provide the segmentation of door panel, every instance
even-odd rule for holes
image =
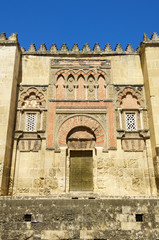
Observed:
[[[70,154],[70,190],[75,191],[89,191],[93,190],[93,162],[92,151],[71,151]]]

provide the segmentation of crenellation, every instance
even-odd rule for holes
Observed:
[[[143,35],[143,42],[148,42],[150,40],[147,34],[145,32]]]
[[[47,49],[45,43],[42,43],[40,46],[39,50],[37,51],[41,53],[46,53],[47,51]]]
[[[21,47],[21,51],[22,53],[26,51],[24,47]]]
[[[53,43],[50,48],[50,53],[57,53],[58,50],[56,45],[57,44]]]
[[[80,51],[79,47],[77,43],[75,43],[72,48],[71,51],[71,52],[75,53],[79,53]]]
[[[131,44],[128,44],[125,50],[125,52],[130,53],[134,53],[134,50]]]
[[[36,52],[36,48],[35,44],[32,43],[28,49],[29,54],[30,53],[32,53]]]
[[[91,53],[91,49],[88,43],[87,43],[83,46],[82,51],[84,53]]]
[[[118,53],[123,53],[123,48],[122,50],[121,44],[118,43],[116,46],[114,51]]]
[[[107,53],[108,51],[108,53],[113,52],[111,45],[108,43],[107,43],[104,49],[105,50],[103,51]]]
[[[102,50],[101,49],[99,43],[95,43],[93,50],[93,52],[97,53],[101,53]]]
[[[151,40],[154,41],[159,41],[159,37],[157,33],[155,32],[154,32],[151,37]]]
[[[2,32],[0,36],[0,41],[6,41],[7,40],[6,33]]]
[[[8,41],[18,41],[18,37],[17,33],[12,33],[8,39]]]
[[[63,53],[61,54],[73,55],[80,54],[82,57],[84,54],[99,55],[115,55],[119,54],[120,55],[121,53],[126,55],[127,54],[137,54],[138,52],[137,50],[136,53],[130,44],[127,45],[127,46],[125,51],[124,52],[120,44],[117,44],[115,49],[114,51],[109,43],[105,46],[104,50],[101,49],[99,43],[96,43],[93,48],[93,50],[91,50],[91,49],[88,43],[87,43],[83,46],[82,50],[80,50],[78,44],[75,43],[70,51],[65,43],[63,44],[62,45],[60,50],[58,50],[56,45],[57,44],[53,43],[48,51],[45,44],[41,44],[39,50],[36,50],[36,48],[35,44],[31,44],[28,50],[29,51],[22,51],[22,54],[26,54],[43,55],[57,55]],[[23,47],[22,50],[24,50]]]
[[[69,51],[67,46],[66,43],[63,43],[61,47],[60,52],[63,53],[64,51],[64,53]]]

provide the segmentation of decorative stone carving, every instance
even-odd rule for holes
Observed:
[[[86,69],[62,69],[56,73],[56,99],[59,100],[96,100],[100,99],[101,100],[105,100],[106,98],[106,87],[109,83],[109,77],[107,73],[100,69],[94,69],[90,70]],[[98,87],[100,81],[100,85],[101,84],[99,88]],[[81,97],[81,92],[83,93],[82,95]],[[78,92],[81,91],[80,93]]]
[[[87,98],[89,100],[95,100],[95,80],[93,76],[94,75],[90,75],[88,78],[87,82],[88,84],[88,90],[87,95],[88,93]]]
[[[51,59],[51,68],[59,69],[60,67],[60,70],[67,69],[78,69],[82,70],[95,69],[99,69],[103,70],[106,69],[110,69],[111,67],[111,60],[105,59],[96,60],[90,59],[68,59],[60,59],[56,58],[58,59]]]
[[[40,102],[38,98],[37,99],[36,95],[32,94],[34,95],[32,95],[25,99],[25,101],[23,107],[26,108],[38,108],[40,106]]]
[[[67,91],[67,100],[74,100],[75,98],[75,87],[74,89],[75,80],[72,74],[70,75],[69,76],[67,82],[68,86]]]
[[[141,85],[140,88],[141,88],[140,92],[139,93],[138,88],[139,86],[135,87],[136,88],[132,87],[123,87],[121,88],[120,86],[120,89],[117,95],[117,101],[116,101],[118,106],[120,106],[122,102],[122,101],[126,96],[126,95],[130,93],[133,97],[137,99],[137,103],[142,106],[143,104],[143,99],[141,90],[142,90]],[[117,86],[115,88],[118,92],[119,87]]]
[[[19,96],[18,105],[17,118],[16,125],[15,140],[16,138],[19,142],[18,147],[19,147],[19,151],[33,151],[35,152],[40,150],[41,148],[41,139],[45,138],[46,121],[46,117],[45,110],[46,112],[45,105],[46,101],[45,100],[45,96],[47,89],[45,86],[37,87],[39,88],[31,87],[29,88],[25,86],[20,86]]]
[[[143,151],[145,147],[145,143],[143,139],[122,139],[122,146],[123,150],[129,152],[129,151],[134,152]]]
[[[30,88],[20,94],[19,102],[18,103],[19,107],[26,108],[38,108],[43,107],[45,106],[45,102],[44,95],[43,93],[39,92],[37,88]]]
[[[116,113],[117,128],[118,134],[118,138],[121,138],[122,146],[123,150],[126,151],[143,151],[145,147],[145,139],[149,138],[149,133],[147,129],[146,128],[146,124],[144,121],[145,117],[145,109],[143,109],[144,105],[142,89],[142,86],[126,87],[119,86],[121,87],[116,86],[115,88],[117,92],[117,99],[116,104],[117,108]]]
[[[78,127],[71,130],[67,137],[67,144],[69,149],[93,149],[95,146],[95,140],[96,140],[92,130],[86,127]]]
[[[91,129],[91,130],[94,135],[96,139],[96,146],[99,146],[104,147],[105,145],[104,129],[102,125],[91,116],[79,115],[74,115],[76,116],[71,116],[61,124],[59,126],[61,127],[57,127],[57,145],[61,147],[63,146],[67,146],[67,136],[70,131],[74,131],[73,129],[80,127],[85,127]]]
[[[19,146],[18,144],[19,148],[19,151],[26,152],[30,151],[37,152],[41,149],[41,140],[37,140],[39,139],[35,140],[20,140],[19,142]]]

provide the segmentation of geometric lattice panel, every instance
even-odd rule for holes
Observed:
[[[136,121],[136,115],[133,113],[126,113],[126,130],[129,131],[133,131],[137,130]]]
[[[30,113],[26,114],[26,115],[25,130],[30,132],[35,131],[36,131],[36,114],[32,113]]]

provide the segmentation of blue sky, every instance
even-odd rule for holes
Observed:
[[[151,37],[152,33],[156,31],[159,35],[159,0],[109,0],[47,0],[43,1],[39,0],[16,1],[16,0],[1,1],[1,9],[0,20],[1,32],[6,32],[8,38],[12,32],[17,32],[20,45],[28,49],[31,43],[35,43],[38,50],[41,43],[45,43],[48,49],[49,49],[52,43],[56,43],[59,50],[63,42],[66,43],[70,50],[75,42],[77,43],[81,49],[83,45],[88,42],[92,48],[97,41],[103,50],[106,43],[110,43],[113,49],[114,49],[117,43],[120,43],[125,51],[126,44],[131,43],[135,50],[142,40],[144,31]]]

